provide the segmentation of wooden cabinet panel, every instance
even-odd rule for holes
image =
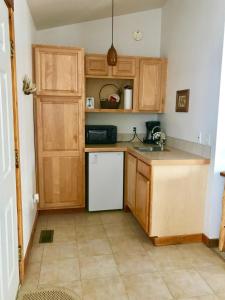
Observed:
[[[79,102],[68,102],[64,103],[50,102],[41,102],[42,118],[41,117],[43,132],[43,151],[48,151],[71,150],[79,151],[79,122],[76,121],[79,120],[79,114],[81,113],[79,110]]]
[[[47,97],[36,98],[37,124],[37,131],[38,159],[40,206],[41,209],[54,208],[79,207],[84,207],[84,196],[83,192],[84,184],[84,163],[83,150],[84,146],[83,117],[83,102],[80,98]]]
[[[136,73],[136,60],[138,60],[134,57],[127,57],[119,56],[118,58],[117,65],[113,67],[113,76],[120,77],[135,77]]]
[[[159,112],[163,110],[164,99],[165,95],[166,68],[166,60],[160,59],[142,58],[144,59],[140,59],[140,73],[139,96],[139,102],[138,107],[139,111],[152,111]]]
[[[150,183],[149,179],[148,179],[138,172],[137,174],[136,187],[136,200],[135,215],[139,222],[146,232],[148,232],[149,228],[149,217],[150,211],[149,213],[150,193]]]
[[[138,160],[138,166],[137,168],[138,172],[147,178],[150,178],[150,166],[140,160]]]
[[[37,164],[37,171],[38,189],[40,196],[40,200],[39,209],[74,208],[80,208],[85,206],[84,195],[84,90],[84,54],[83,49],[65,47],[43,46],[38,45],[33,48],[35,72],[37,88],[37,94],[35,97],[35,117]]]
[[[68,96],[81,96],[82,92],[82,83],[83,79],[82,77],[84,73],[83,66],[83,50],[71,48],[43,47],[34,47],[35,63],[35,76],[37,87],[37,95],[45,95]]]
[[[104,76],[104,75],[107,76],[109,71],[109,68],[107,63],[107,59],[105,55],[86,55],[85,58],[85,74],[87,75]]]
[[[126,204],[135,215],[135,202],[136,184],[136,177],[137,163],[137,159],[133,156],[129,154],[127,154],[126,159]]]
[[[40,204],[42,208],[61,207],[65,208],[68,207],[73,207],[75,203],[77,207],[82,206],[82,180],[81,182],[82,174],[82,165],[80,157],[43,157],[43,180],[43,195],[41,195],[41,202]]]

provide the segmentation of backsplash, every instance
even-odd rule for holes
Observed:
[[[125,142],[129,141],[133,138],[134,134],[133,133],[129,134],[131,133],[119,133],[118,132],[117,137],[118,142]],[[144,137],[145,139],[146,134],[142,133],[138,133],[138,138],[140,138],[143,142]],[[135,138],[134,142],[138,142],[138,140],[139,139]]]
[[[207,145],[204,145],[188,141],[180,139],[167,136],[167,146],[179,149],[196,155],[202,156],[206,158],[211,158],[211,147]]]
[[[211,158],[211,147],[209,146],[196,143],[180,139],[167,136],[167,139],[166,146],[175,148],[197,155],[202,156],[209,159]],[[133,134],[119,133],[118,134],[117,138],[118,142],[125,142],[131,140],[133,136]],[[145,138],[146,134],[144,133],[138,133],[138,137],[142,140]],[[135,138],[134,142],[138,142],[138,138]]]

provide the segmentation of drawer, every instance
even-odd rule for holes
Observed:
[[[138,172],[147,178],[150,178],[151,170],[150,166],[140,160],[138,160],[138,164],[137,168]]]

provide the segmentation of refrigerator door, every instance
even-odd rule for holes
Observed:
[[[88,201],[88,207],[89,211],[113,210],[118,209],[123,209],[123,172],[124,156],[123,152],[101,152],[96,153],[90,153],[89,156],[88,166],[89,172]]]

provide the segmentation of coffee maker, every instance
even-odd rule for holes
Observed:
[[[160,122],[158,121],[148,121],[147,123],[146,121],[146,126],[147,132],[146,137],[143,142],[146,144],[153,144],[156,142],[153,139],[153,134],[157,132],[160,132],[161,130],[160,126]]]

